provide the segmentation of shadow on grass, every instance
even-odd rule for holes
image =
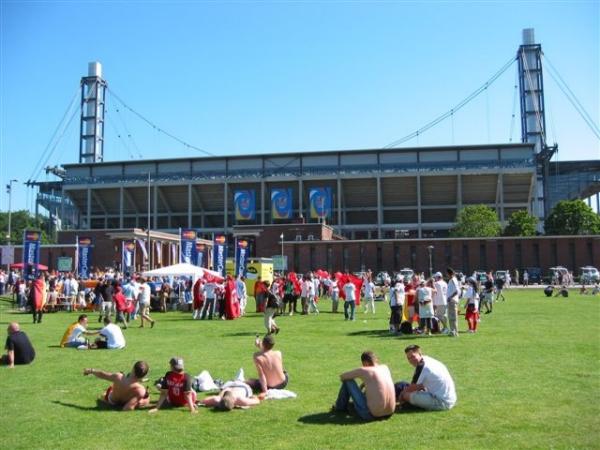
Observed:
[[[245,331],[244,332],[228,333],[223,334],[222,337],[233,337],[256,336],[257,332]],[[264,334],[261,330],[261,333],[257,333],[261,336]]]
[[[115,411],[116,409],[107,404],[102,400],[98,398],[95,406],[84,406],[65,402],[58,400],[51,401],[58,405],[67,407],[83,411]]]
[[[429,336],[425,335],[411,334],[410,335],[406,334],[400,335],[392,334],[387,330],[362,330],[348,333],[348,336],[359,336],[363,337],[384,338],[391,338],[403,340],[427,339],[444,338],[448,339],[448,336],[443,334],[434,334]]]
[[[328,425],[332,424],[337,425],[354,425],[368,423],[363,421],[357,417],[343,413],[327,412],[322,412],[303,416],[298,419],[299,422],[307,424],[318,425]]]

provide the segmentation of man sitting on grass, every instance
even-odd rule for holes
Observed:
[[[104,327],[97,333],[101,336],[89,348],[98,349],[120,349],[125,348],[126,342],[120,327],[113,323],[110,317],[104,317]]]
[[[112,373],[90,368],[83,369],[83,376],[92,375],[99,378],[113,383],[105,392],[103,396],[103,402],[112,407],[128,411],[147,406],[149,402],[149,396],[147,388],[142,385],[142,383],[149,370],[148,364],[144,361],[138,361],[134,364],[132,373],[125,375],[121,372],[116,373]]]
[[[78,321],[70,325],[65,332],[60,344],[61,347],[67,347],[87,349],[89,345],[85,336],[99,334],[99,331],[87,331],[88,317],[85,313],[78,317]]]
[[[331,408],[335,412],[347,412],[351,399],[356,412],[360,418],[366,421],[389,417],[394,412],[396,403],[394,385],[389,368],[385,365],[379,364],[377,358],[372,351],[364,351],[361,356],[362,367],[340,374],[342,384],[335,405]],[[364,383],[364,394],[354,379],[359,377]]]
[[[170,361],[171,371],[167,372],[161,380],[160,385],[161,393],[156,407],[149,410],[149,413],[155,413],[166,403],[175,407],[187,406],[191,413],[197,413],[196,402],[196,393],[192,388],[192,378],[184,372],[184,363],[182,358],[174,357]]]
[[[454,382],[445,365],[439,361],[428,356],[422,355],[419,345],[410,345],[404,349],[408,361],[415,369],[411,383],[397,383],[402,386],[399,395],[400,404],[407,403],[425,410],[448,410],[454,407],[457,399]]]
[[[260,394],[259,396],[253,396],[252,388],[246,383],[242,381],[229,381],[223,385],[218,395],[207,397],[201,401],[203,405],[224,411],[231,411],[236,407],[241,408],[245,408],[260,404],[260,401],[264,398],[264,394]]]
[[[2,356],[0,360],[0,365],[6,365],[10,368],[14,368],[15,365],[23,365],[30,364],[35,358],[36,353],[29,339],[25,333],[20,330],[20,325],[16,322],[11,322],[7,328],[8,336],[6,340],[5,347],[7,354]]]
[[[288,374],[283,368],[282,356],[281,352],[272,350],[275,344],[273,335],[266,335],[262,340],[257,337],[255,341],[255,345],[260,348],[259,352],[254,353],[253,357],[259,379],[250,379],[245,382],[251,386],[253,390],[266,394],[268,389],[283,389],[287,386],[288,380]]]

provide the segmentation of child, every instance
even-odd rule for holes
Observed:
[[[375,286],[371,279],[366,279],[364,283],[362,288],[363,292],[363,297],[365,302],[365,306],[364,313],[368,313],[369,307],[371,308],[373,314],[375,314],[375,310],[374,295]]]
[[[465,294],[466,300],[466,310],[465,317],[468,323],[469,333],[475,333],[477,330],[477,326],[479,319],[479,300],[477,284],[476,280],[473,278],[469,278],[467,281],[467,289]]]

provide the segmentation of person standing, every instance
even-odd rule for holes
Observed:
[[[245,315],[247,304],[247,289],[244,276],[240,274],[236,281],[236,286],[239,304],[240,306],[240,315],[243,316]]]
[[[256,312],[264,312],[264,298],[266,293],[266,289],[263,282],[261,277],[259,276],[256,281],[254,285],[254,294],[256,306]]]
[[[264,280],[264,284],[267,289],[266,296],[264,318],[264,324],[268,334],[279,333],[279,328],[275,322],[274,317],[278,310],[278,302],[277,298],[269,288],[269,282]]]
[[[150,316],[151,290],[150,286],[145,278],[141,278],[140,281],[139,293],[139,297],[140,317],[141,323],[140,327],[144,327],[144,321],[150,322],[151,329],[155,326],[155,321]]]
[[[203,287],[205,300],[203,303],[200,315],[200,320],[205,320],[208,314],[208,320],[212,320],[215,310],[217,290],[217,283],[211,279],[206,282]]]
[[[467,300],[466,304],[466,308],[465,319],[467,320],[469,333],[476,333],[479,320],[479,297],[478,293],[477,282],[474,278],[471,277],[467,279],[467,289],[465,295]]]
[[[419,328],[420,332],[431,336],[432,328],[432,318],[434,317],[433,302],[433,296],[432,281],[421,280],[419,286],[416,291],[416,298],[419,305]]]
[[[31,284],[29,293],[30,303],[32,308],[33,318],[33,323],[41,323],[43,314],[43,309],[46,302],[46,284],[44,275],[41,271],[38,276]]]
[[[442,333],[448,333],[447,306],[447,292],[448,288],[447,284],[443,279],[442,275],[439,271],[434,274],[434,281],[433,288],[434,286],[433,300],[434,314],[436,318],[442,326]]]
[[[6,355],[2,355],[0,362],[1,365],[6,365],[10,368],[14,368],[15,365],[26,365],[31,363],[35,359],[36,353],[28,337],[24,332],[20,330],[20,326],[17,322],[13,322],[8,325],[7,330],[8,335],[5,344]]]
[[[340,290],[339,287],[339,283],[334,274],[331,279],[330,286],[331,297],[332,303],[332,313],[337,313],[338,311],[339,299],[339,294]]]
[[[455,275],[454,269],[448,267],[447,272],[449,279],[447,287],[447,306],[449,331],[449,335],[453,337],[458,337],[458,306],[460,299],[461,286]]]
[[[411,383],[398,383],[407,386],[400,392],[400,404],[407,403],[425,410],[449,410],[455,406],[457,399],[454,382],[448,370],[444,364],[437,360],[428,356],[422,355],[419,345],[411,345],[405,348],[405,352],[407,360],[415,369]]]
[[[193,286],[193,299],[192,303],[193,313],[192,320],[199,320],[201,317],[202,308],[205,301],[204,279],[198,278],[195,282]]]
[[[405,296],[405,287],[403,282],[403,278],[401,275],[397,275],[394,284],[391,286],[389,295],[390,297],[390,308],[391,312],[389,321],[390,333],[400,333],[400,327],[402,314],[402,310],[404,306]]]
[[[375,286],[370,277],[366,277],[363,284],[362,288],[363,296],[365,302],[364,313],[368,313],[370,308],[373,314],[375,314],[375,303],[374,299],[375,291]]]
[[[344,312],[345,320],[355,321],[356,295],[356,287],[349,278],[346,282],[343,287],[345,296],[344,308]]]
[[[527,270],[524,270],[523,273],[523,286],[528,286],[529,284],[529,275]]]
[[[346,412],[351,400],[358,415],[362,420],[369,421],[389,417],[394,413],[396,402],[394,383],[388,366],[379,363],[374,353],[370,351],[364,351],[361,356],[362,367],[340,374],[341,385],[336,402],[332,408],[333,412]],[[364,394],[356,383],[355,378],[360,378],[364,384]]]
[[[310,296],[310,291],[314,290],[314,286],[310,278],[309,274],[305,274],[302,281],[301,290],[301,301],[302,315],[308,314],[308,304]]]

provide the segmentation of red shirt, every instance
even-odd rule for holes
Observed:
[[[168,389],[168,399],[170,404],[174,406],[184,406],[188,404],[184,393],[192,391],[192,381],[190,376],[183,372],[168,371],[164,377],[161,387],[163,389]]]

